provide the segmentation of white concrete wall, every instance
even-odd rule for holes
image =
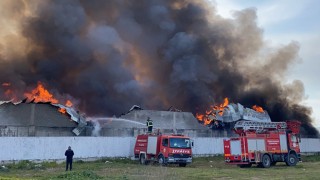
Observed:
[[[201,156],[212,155],[219,154],[223,154],[223,139],[226,139],[224,138],[214,138],[206,137],[208,138],[201,137],[203,138],[200,137],[196,138],[192,138],[194,142],[193,153],[194,155]]]
[[[135,137],[0,137],[0,142],[1,146],[0,151],[0,161],[25,160],[61,160],[65,159],[64,152],[70,144],[75,154],[74,158],[79,158],[83,159],[88,158],[115,157],[128,157],[133,156],[133,150],[135,141]],[[194,156],[202,156],[223,154],[223,138],[202,138],[193,138],[194,143],[193,152]],[[301,152],[320,152],[320,139],[302,139],[301,148]]]
[[[303,138],[301,139],[300,148],[301,152],[311,153],[314,152],[320,152],[320,139],[312,138]]]
[[[71,146],[75,153],[74,158],[84,158],[107,157],[130,157],[133,153],[133,147],[136,140],[132,137],[1,137],[0,140],[1,147],[0,150],[0,161],[21,160],[58,160],[65,159],[64,153],[68,146]]]

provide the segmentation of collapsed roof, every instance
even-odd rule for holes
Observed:
[[[10,101],[0,101],[0,126],[13,126],[20,127],[27,126],[50,127],[55,128],[62,127],[60,128],[67,127],[74,127],[72,132],[76,135],[80,135],[81,131],[85,128],[86,124],[85,118],[72,108],[60,104],[42,103],[26,103],[23,101],[14,103]],[[62,113],[57,110],[63,109],[65,113]]]
[[[271,119],[267,111],[258,112],[252,109],[248,108],[244,108],[243,105],[242,105],[238,103],[236,104],[232,103],[228,105],[227,106],[227,107],[223,109],[223,113],[219,113],[219,111],[214,112],[213,116],[212,117],[211,116],[212,120],[216,120],[228,123],[230,122],[234,122],[240,120],[245,120],[261,122],[271,122]]]

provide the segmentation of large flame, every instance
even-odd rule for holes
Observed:
[[[36,88],[34,89],[29,93],[24,93],[25,98],[26,97],[28,101],[32,101],[32,100],[37,103],[38,102],[49,102],[55,104],[59,102],[58,100],[54,98],[52,94],[47,90],[46,90],[41,82],[38,82],[38,84]]]
[[[229,99],[226,97],[225,99],[224,97],[224,102],[219,105],[210,106],[210,109],[208,110],[206,110],[205,114],[196,113],[196,117],[199,121],[203,122],[204,125],[208,125],[214,121],[216,121],[213,119],[216,119],[216,113],[218,113],[221,117],[223,114],[223,110],[227,107],[229,103]]]
[[[255,105],[251,108],[258,112],[263,113],[264,112],[263,108],[257,105]]]
[[[27,99],[28,101],[32,101],[32,99],[35,103],[40,102],[48,102],[54,104],[56,104],[60,102],[46,89],[45,88],[41,82],[38,82],[38,83],[37,87],[30,92],[24,93],[24,95]],[[72,107],[73,105],[73,103],[69,100],[67,100],[65,104],[66,107]],[[58,111],[64,114],[66,113],[66,109],[64,108],[59,108]]]

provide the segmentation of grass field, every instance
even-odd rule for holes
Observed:
[[[303,162],[296,165],[298,166],[290,167],[286,166],[285,163],[278,163],[277,165],[270,168],[258,168],[254,166],[251,168],[238,168],[237,166],[225,164],[222,156],[215,156],[217,157],[198,158],[194,158],[194,162],[186,167],[179,167],[174,165],[164,166],[164,167],[157,165],[141,165],[137,162],[129,159],[105,159],[92,162],[74,161],[74,170],[66,172],[64,163],[60,164],[53,162],[46,162],[38,164],[27,161],[22,161],[18,163],[5,165],[0,168],[0,179],[134,179],[167,179],[224,179],[319,179],[320,160],[320,156],[303,156],[302,158]]]

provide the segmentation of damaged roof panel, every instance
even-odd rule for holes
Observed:
[[[73,121],[67,116],[58,112],[57,107],[52,105],[49,103],[16,103],[16,104],[9,102],[1,102],[0,109],[0,125],[7,126],[7,125],[22,126],[30,126],[30,125],[46,127],[76,127],[78,124]]]

